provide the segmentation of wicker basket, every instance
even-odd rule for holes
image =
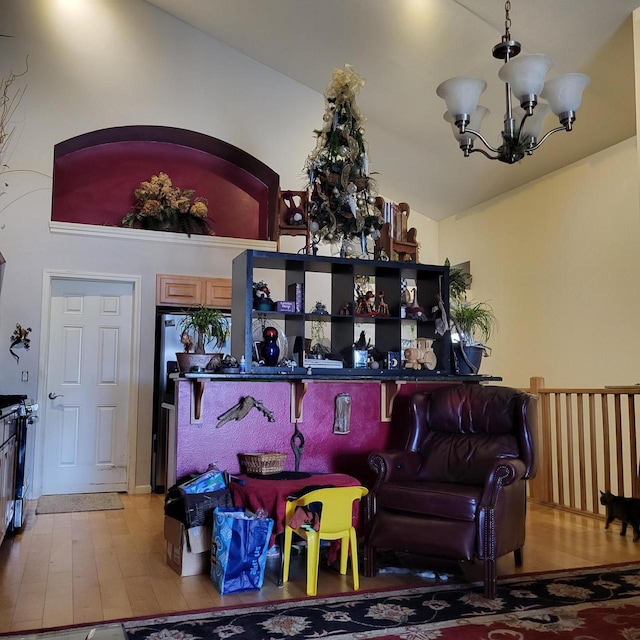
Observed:
[[[238,455],[241,467],[244,473],[251,473],[263,475],[268,475],[282,472],[284,468],[284,464],[287,454],[285,453],[242,453]]]

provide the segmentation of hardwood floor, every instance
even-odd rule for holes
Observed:
[[[21,534],[7,537],[0,548],[0,633],[85,624],[122,618],[301,597],[305,597],[305,573],[302,561],[292,563],[291,581],[282,588],[277,587],[277,561],[270,560],[263,588],[259,591],[221,596],[206,575],[181,578],[166,565],[163,532],[163,495],[122,496],[124,510],[35,516],[35,502],[29,504],[26,526]],[[516,569],[512,554],[499,559],[499,575],[591,566],[637,560],[640,556],[640,543],[633,544],[631,534],[621,538],[618,522],[605,532],[603,520],[579,516],[531,504],[529,508],[528,526],[523,568]],[[390,573],[369,580],[361,575],[361,589],[434,583],[413,573]],[[329,568],[320,571],[318,595],[351,591],[351,579]]]

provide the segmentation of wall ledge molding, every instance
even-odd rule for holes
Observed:
[[[189,236],[182,233],[164,232],[108,226],[49,221],[49,229],[52,234],[56,234],[91,237],[114,238],[112,239],[165,243],[174,245],[178,244],[202,246],[214,248],[249,249],[256,249],[270,251],[276,251],[276,242],[263,240],[212,236],[194,235]]]

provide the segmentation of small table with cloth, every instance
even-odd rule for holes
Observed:
[[[288,496],[299,493],[306,489],[328,487],[361,486],[361,484],[355,477],[339,473],[324,473],[318,474],[298,472],[283,472],[278,474],[266,475],[244,474],[236,477],[241,482],[231,482],[230,486],[234,505],[256,512],[259,508],[265,510],[267,515],[275,521],[270,546],[277,540],[280,550],[281,565],[278,580],[278,586],[283,586],[282,571],[283,550],[282,545],[286,523],[285,518],[286,504]],[[359,511],[358,503],[354,503],[354,523],[357,527]]]

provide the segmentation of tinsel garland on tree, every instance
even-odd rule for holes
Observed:
[[[305,166],[309,181],[310,194],[309,207],[310,229],[316,240],[335,243],[358,238],[364,241],[368,235],[377,240],[383,222],[381,213],[375,205],[374,181],[369,177],[368,158],[363,126],[365,120],[358,108],[355,98],[366,81],[349,65],[345,65],[344,69],[334,69],[331,83],[325,92],[325,109],[323,129],[314,131],[317,137],[316,147],[307,159]]]

